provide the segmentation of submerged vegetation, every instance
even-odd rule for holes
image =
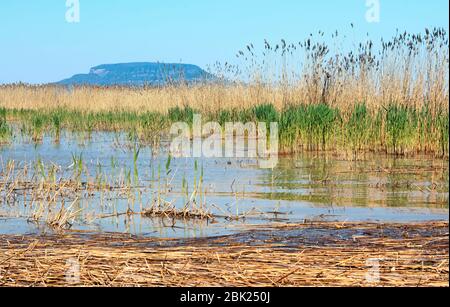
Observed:
[[[52,133],[58,142],[62,129],[91,132],[96,130],[125,131],[145,141],[153,142],[160,137],[160,132],[167,132],[171,123],[181,121],[191,123],[195,112],[222,124],[228,121],[278,122],[280,127],[280,150],[289,153],[305,150],[343,150],[355,152],[375,151],[399,154],[430,153],[441,156],[448,156],[449,150],[448,35],[444,29],[436,28],[418,34],[398,33],[390,40],[376,44],[369,38],[345,52],[343,39],[337,31],[330,36],[335,43],[333,48],[324,43],[325,35],[321,30],[316,38],[311,34],[306,40],[290,44],[283,40],[277,44],[266,42],[261,52],[252,43],[243,51],[238,51],[236,64],[216,64],[210,69],[222,82],[195,85],[177,84],[161,87],[73,87],[10,85],[0,86],[0,139],[2,143],[13,135],[9,123],[18,123],[20,132],[31,136],[34,141],[39,142],[44,133]]]

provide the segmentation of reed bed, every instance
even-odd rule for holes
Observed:
[[[10,128],[6,122],[18,121],[24,124],[21,131],[30,133],[38,142],[44,132],[53,132],[57,139],[61,128],[86,131],[99,130],[123,130],[137,132],[143,139],[154,139],[161,130],[167,130],[171,123],[182,120],[192,123],[192,114],[197,112],[221,123],[228,121],[279,121],[281,151],[285,153],[308,150],[363,151],[377,151],[398,154],[430,153],[441,156],[449,156],[449,123],[448,92],[449,70],[448,34],[444,29],[436,28],[415,34],[399,32],[389,40],[377,43],[368,38],[350,48],[345,48],[344,40],[337,31],[331,35],[331,44],[326,44],[325,34],[321,31],[300,42],[288,43],[284,40],[274,44],[266,41],[260,50],[251,44],[237,54],[236,64],[217,63],[209,69],[217,77],[215,82],[200,84],[171,83],[161,87],[61,87],[49,85],[35,86],[20,84],[0,86],[0,140],[8,137]]]
[[[325,104],[344,110],[352,110],[356,104],[366,103],[370,110],[378,109],[391,103],[407,106],[419,110],[426,105],[433,114],[441,109],[448,110],[448,33],[440,27],[418,33],[398,32],[392,39],[375,42],[368,37],[359,42],[350,42],[352,47],[344,47],[347,43],[336,30],[330,37],[321,31],[301,41],[289,43],[284,40],[273,43],[266,41],[261,49],[251,44],[239,52],[235,63],[217,63],[209,68],[218,81],[204,84],[190,85],[182,82],[160,87],[87,87],[30,86],[25,84],[4,85],[0,87],[0,103],[4,108],[22,110],[40,110],[60,108],[85,112],[99,112],[118,111],[167,113],[171,108],[188,106],[194,109],[214,112],[223,109],[247,109],[265,103],[271,103],[278,111],[290,104]],[[332,42],[326,45],[325,40]]]
[[[447,110],[434,115],[426,106],[419,110],[406,106],[395,104],[389,104],[375,111],[369,111],[367,104],[358,104],[346,112],[325,104],[302,104],[290,105],[278,111],[273,104],[261,104],[248,109],[232,109],[210,112],[197,110],[188,106],[171,108],[166,115],[154,112],[138,113],[129,111],[116,113],[112,111],[96,113],[89,113],[59,109],[42,111],[7,110],[3,108],[3,113],[8,115],[11,122],[16,122],[16,134],[29,137],[36,143],[41,143],[45,134],[51,134],[58,143],[64,130],[74,133],[87,132],[89,137],[93,131],[127,132],[131,138],[136,138],[143,144],[157,147],[162,138],[167,137],[167,133],[172,123],[182,121],[192,124],[193,114],[204,114],[204,121],[216,121],[224,127],[226,122],[253,122],[264,123],[277,122],[279,126],[279,149],[281,153],[290,154],[305,151],[327,151],[355,153],[366,152],[377,152],[400,155],[431,154],[442,157],[449,157],[449,118]],[[4,144],[14,132],[4,119],[2,123],[1,133]]]
[[[69,234],[54,236],[0,236],[0,285],[5,286],[169,286],[265,286],[269,287],[288,286],[401,286],[414,287],[421,286],[448,287],[449,246],[447,222],[403,225],[393,224],[326,223],[264,226],[271,236],[262,243],[253,239],[262,233],[259,227],[248,231],[246,240],[232,236],[219,238],[182,241],[176,240],[144,239],[122,235],[104,234],[99,235]],[[328,236],[313,244],[302,243],[303,239],[300,235],[286,239],[285,234],[287,230],[307,230],[310,229],[328,231]],[[332,234],[342,229],[357,231],[363,234],[341,239]],[[370,259],[379,259],[379,274],[373,271]],[[398,231],[401,235],[389,235]]]

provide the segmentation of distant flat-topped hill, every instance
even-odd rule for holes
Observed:
[[[214,80],[214,76],[195,65],[187,64],[146,63],[124,63],[122,64],[107,64],[98,66],[91,68],[89,74],[78,74],[68,79],[63,80],[56,83],[62,85],[80,85],[103,86],[157,86],[175,83],[186,83],[190,84]]]

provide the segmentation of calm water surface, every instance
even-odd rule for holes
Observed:
[[[78,212],[71,230],[106,232],[125,232],[138,235],[168,237],[196,237],[220,235],[238,232],[244,224],[320,220],[404,222],[436,220],[448,220],[448,200],[449,196],[448,161],[424,156],[412,158],[396,158],[383,155],[369,155],[358,157],[357,161],[328,154],[310,153],[280,158],[278,166],[272,170],[258,168],[257,161],[249,159],[171,159],[169,166],[165,146],[157,154],[148,147],[141,147],[135,164],[136,146],[127,141],[126,135],[110,133],[94,133],[89,137],[64,133],[58,145],[51,137],[45,137],[41,144],[35,144],[25,138],[17,138],[11,144],[0,147],[1,176],[0,184],[0,234],[21,234],[52,231],[43,225],[29,221],[29,217],[41,206],[48,204],[48,199],[32,199],[28,194],[16,190],[12,199],[5,184],[24,176],[19,176],[25,167],[29,168],[27,182],[39,182],[40,168],[36,166],[38,160],[46,175],[53,165],[58,171],[55,176],[56,180],[73,178],[75,170],[73,157],[82,159],[83,169],[80,181],[85,182],[101,180],[112,185],[121,186],[125,184],[132,188],[127,191],[77,191],[67,196],[64,202],[72,205],[71,209]],[[226,216],[246,215],[245,220],[233,221],[219,217],[214,223],[203,221],[177,221],[159,218],[151,219],[138,215],[117,215],[128,211],[139,212],[149,207],[159,198],[180,208],[192,197],[195,188],[203,192],[196,196],[198,206],[203,205],[217,215]],[[8,161],[14,161],[16,178],[7,175]],[[58,200],[54,208],[59,208],[62,200]]]

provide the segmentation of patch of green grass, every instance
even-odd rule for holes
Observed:
[[[11,135],[11,130],[6,120],[6,112],[7,112],[4,108],[0,108],[0,142],[3,142],[7,140]]]
[[[353,111],[346,125],[346,129],[348,141],[351,146],[353,151],[357,151],[361,150],[366,147],[369,141],[371,125],[371,119],[366,104],[358,104]]]
[[[194,114],[198,113],[202,113],[195,110],[188,106],[186,106],[183,108],[177,107],[173,108],[168,111],[168,117],[171,122],[185,122],[191,124],[192,124]]]
[[[410,141],[413,141],[414,134],[417,130],[417,113],[413,110],[407,107],[394,104],[390,104],[386,110],[386,129],[388,146],[393,153],[404,153],[405,149]]]
[[[326,150],[328,141],[333,137],[335,132],[334,127],[339,125],[341,120],[339,110],[332,108],[325,104],[319,104],[317,105],[308,105],[290,106],[282,112],[280,120],[280,139],[281,143],[286,145],[295,151],[295,147],[300,145],[305,146],[310,150]]]
[[[252,112],[254,116],[255,121],[260,122],[270,123],[273,122],[278,122],[279,120],[279,115],[277,111],[273,105],[271,104],[261,104],[263,105],[255,106],[252,110]]]

